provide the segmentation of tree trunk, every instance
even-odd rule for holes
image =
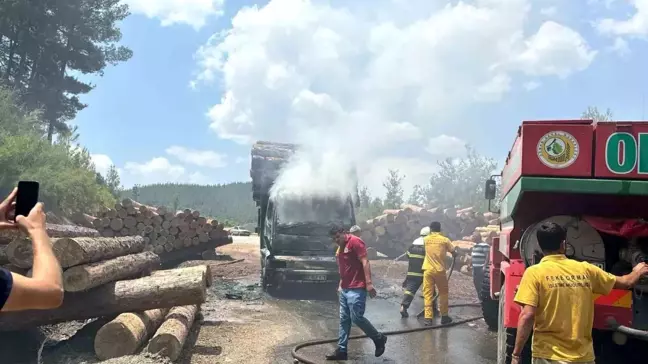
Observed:
[[[173,361],[177,360],[181,353],[186,339],[195,319],[198,309],[198,305],[188,305],[190,306],[173,307],[167,315],[164,322],[157,331],[149,343],[147,350],[150,353],[165,356],[169,358]]]
[[[50,238],[69,237],[96,237],[101,236],[97,230],[88,228],[70,225],[46,224],[46,230]],[[17,229],[8,230],[4,229],[0,231],[0,244],[7,244],[16,238],[21,237],[25,237],[28,235]]]
[[[127,255],[95,263],[86,264],[73,267],[66,270],[63,275],[65,291],[70,292],[75,292],[86,291],[104,284],[122,279],[131,278],[143,273],[159,267],[160,263],[159,256],[151,252],[144,252],[142,253]]]
[[[175,274],[179,271],[199,272],[205,276],[206,283],[207,287],[211,287],[213,282],[213,278],[210,266],[205,264],[201,265],[193,266],[186,267],[184,263],[180,265],[179,264],[178,268],[170,270],[160,270],[152,272],[150,276],[155,277],[167,276],[170,274]]]
[[[155,309],[137,313],[123,313],[99,329],[95,337],[94,344],[95,354],[100,360],[104,360],[134,354],[144,343],[157,330],[164,320],[169,310],[165,309]]]
[[[112,315],[125,312],[135,312],[153,309],[205,303],[206,297],[206,280],[203,273],[196,271],[178,271],[173,274],[169,274],[159,277],[147,277],[131,280],[109,283],[86,292],[66,294],[62,306],[56,309],[48,310],[32,310],[0,313],[0,331],[7,331],[18,330],[66,321],[79,320]]]
[[[94,217],[86,214],[84,213],[78,212],[71,215],[70,218],[73,223],[80,225],[87,228],[95,228],[95,224],[93,223],[98,219]],[[99,220],[97,224],[98,226],[100,221]]]
[[[106,238],[66,238],[58,239],[54,245],[55,252],[62,267],[67,268],[82,264],[102,261],[124,255],[143,252],[145,246],[144,239],[140,236],[128,236],[130,237]]]

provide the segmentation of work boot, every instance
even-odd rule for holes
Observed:
[[[401,304],[400,313],[402,318],[406,318],[410,316],[409,315],[407,309],[408,308],[406,308],[402,305]]]
[[[449,324],[453,322],[452,318],[448,316],[442,316],[441,319],[441,323],[442,325]]]
[[[382,356],[385,351],[386,348],[387,336],[381,334],[381,338],[378,339],[374,341],[375,345],[375,357],[379,357]]]
[[[346,361],[347,359],[347,354],[346,352],[342,352],[338,349],[337,349],[332,353],[325,356],[327,357],[325,357],[327,361]]]
[[[427,326],[434,326],[435,324],[433,319],[427,318],[424,321],[424,325]]]

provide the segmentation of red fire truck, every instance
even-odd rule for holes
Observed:
[[[567,229],[566,255],[572,259],[589,262],[617,275],[628,274],[635,265],[648,259],[648,223],[642,219],[648,219],[648,122],[606,122],[596,123],[591,120],[558,120],[554,121],[524,121],[519,129],[501,176],[500,193],[502,197],[500,203],[501,234],[493,241],[482,287],[482,307],[486,322],[498,331],[498,364],[510,364],[520,308],[513,300],[525,268],[539,262],[542,257],[536,238],[536,230],[543,222],[552,221],[560,224]],[[648,283],[641,281],[633,290],[613,290],[610,295],[595,297],[595,314],[593,335],[597,364],[620,363],[648,363],[648,336],[644,330],[648,330]],[[495,199],[495,180],[491,179],[486,182],[486,199]],[[523,363],[531,363],[530,339],[522,355]]]

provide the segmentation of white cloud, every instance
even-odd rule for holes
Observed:
[[[557,7],[555,6],[550,6],[548,7],[542,8],[540,11],[541,14],[548,17],[553,17],[557,12]]]
[[[456,137],[443,134],[429,139],[426,149],[428,153],[441,159],[449,157],[458,157],[466,155],[466,142]]]
[[[541,86],[541,83],[534,81],[531,81],[524,83],[523,88],[524,86],[525,90],[530,91],[534,90]]]
[[[590,65],[596,55],[596,51],[591,50],[585,39],[578,33],[572,29],[552,21],[543,23],[537,33],[526,41],[526,50],[515,57],[514,63],[528,75],[539,76],[555,75],[559,77],[564,78],[575,72],[584,70]]]
[[[203,150],[198,150],[187,148],[180,146],[172,146],[166,149],[166,153],[185,163],[208,168],[220,168],[226,166],[226,157],[224,154],[220,154],[213,151]]]
[[[519,74],[566,77],[589,66],[596,54],[576,31],[552,21],[545,22],[530,38],[524,36],[530,9],[529,0],[478,0],[473,4],[451,2],[435,11],[420,11],[417,16],[390,6],[390,1],[375,1],[375,12],[336,7],[306,0],[272,0],[264,7],[245,7],[232,19],[232,29],[214,35],[196,54],[200,71],[193,82],[213,82],[222,75],[225,91],[220,100],[208,112],[212,130],[221,137],[241,143],[249,143],[261,136],[265,139],[297,139],[301,129],[316,127],[329,129],[338,124],[351,125],[370,120],[374,130],[365,129],[363,133],[388,144],[397,136],[384,131],[397,129],[395,122],[409,127],[397,137],[401,140],[417,133],[430,134],[438,126],[473,102],[496,102],[510,90],[511,80]],[[413,0],[408,9],[415,5],[424,9],[433,6],[423,0]]]
[[[617,37],[614,42],[613,45],[608,48],[608,50],[617,54],[620,56],[624,57],[630,55],[631,51],[627,41],[620,37]]]
[[[250,161],[250,157],[249,156],[247,157],[237,157],[235,161],[236,164],[247,163],[251,162]]]
[[[630,0],[630,2],[635,9],[635,12],[628,19],[622,20],[607,18],[600,20],[597,25],[599,31],[604,34],[615,36],[643,36],[648,35],[648,0]]]
[[[175,24],[186,24],[190,25],[196,29],[202,28],[205,24],[208,17],[217,16],[221,16],[223,13],[224,0],[122,0],[128,5],[132,13],[139,13],[151,18],[159,18],[163,27]]]
[[[231,28],[213,35],[196,53],[198,69],[191,86],[218,82],[225,91],[207,113],[212,131],[222,138],[245,144],[258,140],[292,141],[332,149],[339,155],[357,164],[370,164],[385,157],[425,156],[425,141],[436,135],[451,134],[460,139],[466,136],[455,133],[466,111],[476,104],[497,102],[508,95],[514,83],[532,76],[540,82],[547,77],[565,78],[588,67],[597,55],[579,33],[565,25],[549,20],[536,27],[531,22],[531,0],[475,0],[470,2],[413,0],[407,1],[375,0],[370,11],[365,8],[347,4],[344,8],[317,1],[299,0],[271,0],[264,6],[244,7],[233,17]]]
[[[165,157],[156,157],[145,163],[132,162],[128,162],[123,166],[126,173],[140,184],[147,184],[159,182],[178,182],[184,179],[186,180],[186,171],[184,167],[180,165],[175,165],[171,163]]]
[[[106,176],[107,173],[110,167],[110,166],[114,164],[110,157],[108,155],[102,154],[91,154],[90,156],[93,163],[94,163],[96,171],[101,174],[101,175]]]

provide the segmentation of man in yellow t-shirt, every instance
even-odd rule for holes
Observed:
[[[453,321],[448,315],[448,283],[445,264],[447,253],[451,253],[455,255],[454,247],[449,239],[441,234],[441,224],[435,221],[430,224],[430,235],[424,238],[425,252],[425,257],[422,268],[423,270],[423,286],[425,325],[432,325],[434,316],[433,303],[434,289],[435,285],[439,292],[439,309],[441,317],[441,324],[447,324]]]
[[[519,317],[516,340],[513,352],[512,364],[520,364],[520,356],[529,336],[533,330],[532,349],[533,364],[548,364],[581,363],[594,364],[595,358],[592,339],[592,332],[595,294],[606,295],[613,289],[628,289],[635,285],[642,276],[648,274],[648,266],[644,263],[639,263],[630,274],[620,277],[606,272],[590,263],[571,260],[564,255],[566,234],[565,228],[552,222],[541,224],[537,232],[537,239],[544,256],[541,262],[528,268],[524,273],[514,300],[523,307]]]

